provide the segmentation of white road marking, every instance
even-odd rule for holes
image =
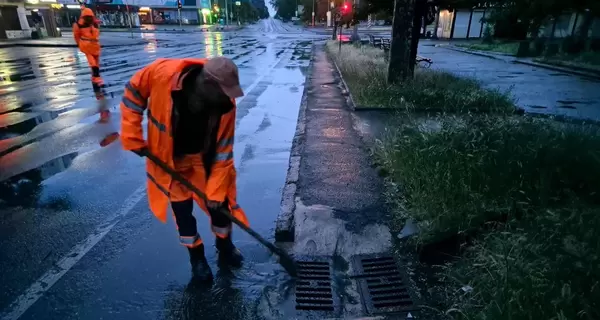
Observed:
[[[145,195],[146,188],[145,185],[136,190],[125,200],[123,205],[116,215],[112,216],[103,223],[89,236],[83,241],[75,246],[65,255],[48,271],[35,282],[8,307],[9,311],[1,315],[0,319],[5,320],[14,320],[18,319],[47,291],[59,280],[100,241],[126,216]]]

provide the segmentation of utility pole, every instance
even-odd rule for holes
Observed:
[[[354,22],[353,31],[353,32],[351,36],[351,41],[354,42],[360,41],[360,37],[358,33],[358,20],[355,20],[354,17],[355,17],[357,13],[356,10],[358,10],[359,6],[359,1],[361,0],[354,0],[354,3],[352,13],[351,22]]]
[[[235,2],[237,14],[237,18],[238,26],[242,25],[241,24],[240,22],[241,0],[240,2],[239,0]]]
[[[225,1],[225,25],[228,25],[229,23],[229,17],[228,4],[227,0],[223,0]]]
[[[183,0],[179,0],[177,1],[178,9],[178,17],[180,28],[182,27],[182,22],[181,13],[182,3],[181,1]]]
[[[416,0],[395,0],[394,7],[394,11],[392,27],[392,35],[390,47],[390,54],[388,67],[387,82],[391,84],[403,81],[412,76],[412,71],[410,68],[411,45],[409,39],[409,32],[413,19],[412,15]]]
[[[315,27],[315,0],[313,0],[312,5],[312,26]]]

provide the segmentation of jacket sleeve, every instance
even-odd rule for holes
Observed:
[[[217,145],[215,157],[206,186],[206,195],[208,200],[223,202],[233,181],[235,172],[233,154],[236,106],[229,112],[222,116],[217,139]]]
[[[79,45],[80,39],[80,29],[77,23],[74,23],[72,28],[73,32],[73,36],[75,41],[77,45]]]
[[[122,117],[121,126],[122,143],[125,150],[136,150],[147,146],[143,136],[143,127],[142,129],[143,114],[147,107],[147,101],[150,96],[151,84],[151,76],[154,65],[153,63],[135,73],[131,80],[126,84],[122,100],[120,104],[121,116]]]

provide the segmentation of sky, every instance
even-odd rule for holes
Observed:
[[[270,17],[274,17],[276,12],[276,11],[272,5],[271,6],[270,0],[264,0],[265,2],[265,4],[269,12]]]

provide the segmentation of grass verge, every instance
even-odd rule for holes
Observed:
[[[516,55],[518,50],[519,44],[518,42],[495,42],[490,44],[481,43],[465,44],[456,44],[456,46],[472,50],[487,51],[501,53],[505,54]]]
[[[455,319],[600,319],[600,244],[596,235],[600,222],[600,186],[600,131],[597,127],[560,124],[550,120],[483,115],[441,116],[434,120],[438,125],[424,128],[421,122],[399,128],[377,147],[376,156],[387,172],[398,207],[404,209],[395,211],[398,223],[408,218],[414,219],[421,231],[415,239],[421,244],[429,244],[458,235],[468,235],[471,245],[460,259],[449,264],[443,275],[444,309],[441,313]]]
[[[327,50],[330,56],[337,64],[347,84],[358,107],[374,107],[407,109],[412,111],[463,112],[471,111],[476,112],[510,113],[514,111],[514,103],[507,93],[481,89],[480,84],[475,80],[459,77],[443,71],[416,68],[414,79],[395,85],[386,84],[387,72],[387,64],[383,50],[365,46],[359,47],[344,44],[339,52],[337,42],[331,40],[327,45]]]

